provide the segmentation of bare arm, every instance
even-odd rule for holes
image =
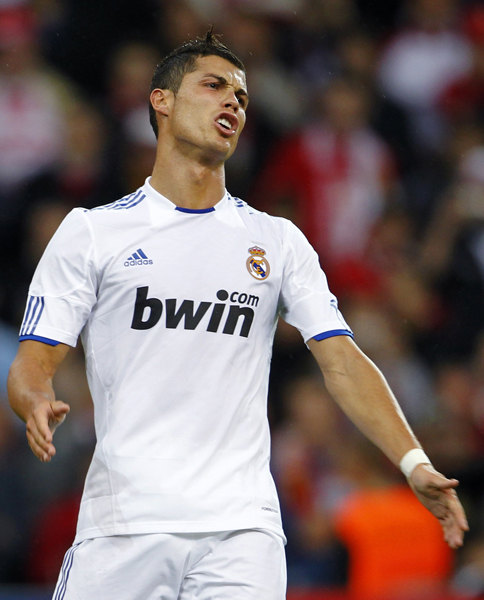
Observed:
[[[26,433],[29,444],[33,452],[41,461],[48,462],[56,453],[53,443],[53,434],[57,426],[63,422],[70,408],[63,402],[56,400],[52,384],[52,380],[57,368],[68,352],[69,346],[62,344],[54,346],[31,340],[27,340],[20,343],[19,350],[9,372],[8,385],[8,390],[10,405],[15,412],[26,424]]]
[[[374,364],[368,359],[348,336],[337,336],[320,341],[310,340],[308,345],[322,371],[328,391],[348,416],[361,431],[384,452],[393,463],[398,466],[401,459],[411,449],[421,447],[406,420],[384,377]],[[455,479],[449,480],[434,470],[432,466],[420,464],[416,467],[409,479],[409,484],[421,502],[440,520],[447,543],[454,549],[463,544],[463,534],[468,528],[463,509],[454,490],[458,483]]]

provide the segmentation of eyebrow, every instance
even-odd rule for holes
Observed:
[[[222,76],[211,73],[208,73],[204,75],[204,79],[206,77],[211,77],[217,80],[220,84],[225,85],[228,83],[227,79]],[[244,96],[248,101],[249,97],[248,92],[243,88],[239,88],[241,89],[235,91],[235,93],[241,96]]]

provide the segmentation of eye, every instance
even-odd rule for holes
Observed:
[[[207,86],[212,88],[213,89],[218,89],[220,85],[218,82],[211,82],[207,84]]]

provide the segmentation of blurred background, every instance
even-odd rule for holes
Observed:
[[[246,65],[251,103],[237,152],[227,164],[227,189],[261,210],[291,218],[311,240],[357,342],[385,374],[436,468],[457,479],[471,527],[463,549],[452,553],[443,542],[439,526],[414,499],[401,474],[355,430],[333,403],[298,332],[281,321],[275,341],[269,403],[273,440],[272,468],[280,493],[288,545],[289,600],[390,600],[484,598],[484,4],[461,0],[113,0],[0,0],[0,599],[42,600],[50,598],[64,553],[72,542],[84,477],[94,446],[92,406],[84,374],[82,348],[71,352],[55,379],[57,395],[72,406],[68,419],[56,434],[58,452],[51,464],[40,464],[28,450],[23,423],[10,411],[6,397],[6,376],[14,356],[30,278],[49,239],[70,208],[103,205],[135,190],[151,172],[156,147],[147,107],[151,76],[157,62],[177,45],[206,31],[210,23]]]

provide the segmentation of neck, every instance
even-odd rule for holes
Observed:
[[[163,150],[159,145],[150,184],[158,192],[180,207],[199,210],[212,207],[222,199],[225,191],[225,180],[224,163],[219,161],[213,163],[200,161],[173,151],[169,152]]]

